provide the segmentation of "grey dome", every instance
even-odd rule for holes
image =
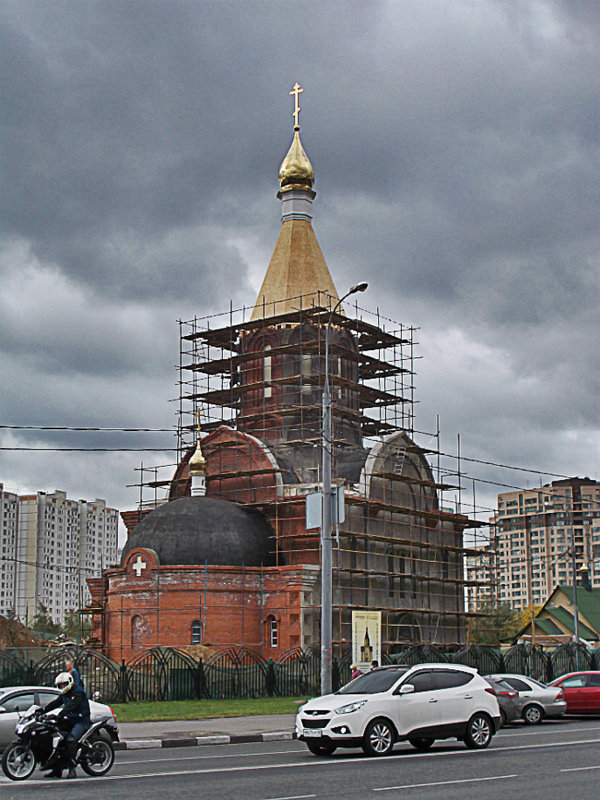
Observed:
[[[266,518],[258,511],[241,507],[225,500],[203,496],[178,498],[155,509],[142,519],[129,537],[122,552],[121,565],[125,563],[128,553],[137,547],[146,547],[155,550],[162,565],[204,565],[247,566],[274,565],[274,560],[271,551],[271,538],[274,534]]]

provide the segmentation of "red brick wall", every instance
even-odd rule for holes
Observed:
[[[300,630],[302,593],[302,569],[297,567],[263,568],[209,567],[185,566],[167,566],[158,568],[156,556],[150,549],[138,548],[130,553],[123,568],[106,570],[104,574],[105,611],[104,616],[105,653],[115,660],[128,659],[141,649],[156,646],[182,646],[191,644],[192,621],[199,620],[203,622],[202,643],[217,648],[230,645],[248,647],[266,658],[276,656],[301,645]],[[269,639],[269,619],[271,615],[278,621],[278,647],[272,650]],[[90,584],[94,605],[100,605],[101,583],[98,579]],[[93,635],[101,640],[102,634],[101,614],[93,616]],[[133,568],[139,556],[145,566],[138,576]]]

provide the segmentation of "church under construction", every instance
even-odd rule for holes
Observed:
[[[92,579],[94,633],[111,657],[125,658],[144,646],[201,644],[214,647],[241,645],[265,657],[318,645],[320,637],[320,539],[318,527],[307,527],[306,497],[321,488],[322,398],[326,371],[331,388],[333,429],[332,477],[344,498],[345,516],[336,522],[333,552],[333,656],[347,655],[352,637],[352,611],[381,611],[381,651],[392,653],[412,643],[463,644],[468,624],[464,606],[463,531],[481,524],[441,507],[442,491],[451,489],[430,466],[427,459],[436,452],[416,445],[414,434],[414,354],[416,330],[351,304],[337,306],[339,297],[312,227],[314,171],[299,138],[297,91],[293,142],[279,170],[280,232],[255,305],[180,323],[177,465],[169,480],[140,481],[154,490],[155,502],[123,514],[129,534],[120,565],[106,570],[102,579]]]

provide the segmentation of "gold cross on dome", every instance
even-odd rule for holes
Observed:
[[[294,111],[292,115],[295,121],[295,128],[299,128],[299,115],[300,109],[299,102],[299,95],[304,91],[296,81],[292,91],[288,93],[295,96],[295,107]]]

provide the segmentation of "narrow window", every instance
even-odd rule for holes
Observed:
[[[442,558],[442,578],[447,579],[449,576],[449,553],[447,550],[443,549],[441,554]]]
[[[272,356],[266,354],[263,359],[263,372],[264,392],[263,394],[264,398],[270,398],[272,395],[271,378],[272,380]],[[266,345],[264,349],[265,353],[271,350],[271,345]]]
[[[278,625],[277,620],[273,617],[269,617],[269,627],[270,647],[275,649],[278,645]]]
[[[407,570],[406,563],[406,559],[404,556],[400,556],[398,560],[398,574],[399,572],[398,589],[401,597],[405,595],[406,589],[406,574]]]
[[[200,620],[193,620],[191,627],[191,644],[193,645],[201,643],[201,635]]]
[[[311,381],[312,375],[312,356],[309,354],[302,354],[301,363],[302,393],[309,393],[312,389]]]

